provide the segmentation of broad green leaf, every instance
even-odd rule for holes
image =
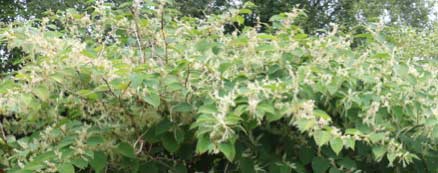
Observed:
[[[211,144],[208,136],[206,135],[204,135],[199,138],[198,137],[196,148],[196,153],[201,154],[205,152],[209,149],[209,145]]]
[[[129,158],[136,158],[136,155],[134,149],[131,144],[124,142],[122,142],[117,146],[116,151],[122,155]]]
[[[107,164],[107,157],[103,152],[97,151],[99,152],[94,152],[94,157],[91,161],[90,159],[90,166],[94,169],[96,173],[101,173],[105,168]]]
[[[218,112],[218,111],[215,105],[209,104],[208,105],[204,105],[199,108],[198,111],[199,113],[208,114],[214,114]]]
[[[88,165],[88,162],[82,158],[81,157],[77,157],[72,160],[73,165],[74,165],[79,168],[81,169],[85,169]]]
[[[349,128],[351,129],[346,129],[345,134],[350,135],[362,135],[362,132],[357,129],[355,129]]]
[[[240,162],[239,170],[240,168],[240,172],[245,173],[254,173],[256,172],[255,168],[255,164],[253,159],[244,157],[245,158],[240,159],[239,164]]]
[[[159,167],[157,166],[158,165],[152,162],[147,162],[147,163],[140,165],[140,169],[139,172],[142,173],[158,173],[159,171]]]
[[[329,171],[329,173],[341,173],[341,172],[338,168],[334,167],[331,167]]]
[[[330,161],[325,158],[320,157],[316,157],[312,160],[312,164],[311,164],[313,172],[316,173],[325,173],[328,169],[330,166]]]
[[[173,107],[172,106],[172,111],[175,112],[191,112],[193,108],[192,107],[190,104],[186,103],[181,103],[179,104],[178,104]]]
[[[298,155],[299,159],[301,162],[301,163],[306,164],[310,163],[315,155],[315,151],[313,149],[306,147],[304,147],[298,151]]]
[[[261,111],[267,113],[275,114],[275,112],[276,114],[275,109],[272,103],[268,103],[265,102],[258,104],[256,109],[259,111]]]
[[[316,131],[314,134],[314,139],[317,145],[320,147],[323,145],[328,143],[331,137],[331,136],[330,132],[324,131]]]
[[[187,166],[181,163],[180,163],[176,165],[174,169],[175,169],[175,173],[187,173],[188,172],[187,167]]]
[[[273,40],[277,37],[273,36],[275,35],[262,33],[258,35],[257,38],[267,40]]]
[[[158,108],[158,107],[160,104],[160,96],[157,94],[153,92],[150,93],[146,96],[143,98],[145,102],[146,101],[149,104],[153,106],[154,108]]]
[[[434,126],[432,131],[433,133],[432,134],[432,138],[436,140],[437,138],[438,140],[438,125]]]
[[[388,152],[387,154],[387,158],[389,162],[389,165],[393,165],[393,163],[396,157],[396,154],[392,152]]]
[[[195,46],[196,50],[201,51],[199,52],[204,52],[208,49],[210,48],[210,42],[208,40],[202,39],[204,40],[200,40],[198,43],[197,42]]]
[[[373,133],[369,135],[370,140],[374,143],[377,143],[385,138],[385,134],[383,133]]]
[[[271,164],[270,164],[269,168],[269,172],[282,173],[290,173],[291,171],[291,167],[288,165],[284,163],[280,162],[275,162]]]
[[[177,128],[174,132],[175,138],[178,144],[180,144],[184,142],[185,137],[185,133],[183,129],[179,128]]]
[[[220,144],[219,145],[219,150],[224,154],[228,161],[232,162],[235,156],[236,152],[234,144],[233,144],[230,142],[225,142]]]
[[[314,115],[317,117],[319,117],[325,120],[331,120],[331,118],[325,111],[317,109],[318,110],[314,110]]]
[[[166,134],[162,136],[161,140],[164,148],[168,151],[172,153],[176,152],[177,150],[178,152],[179,147],[180,147],[178,143],[175,138],[175,136],[171,133],[166,133]]]
[[[84,98],[88,98],[89,99],[94,100],[98,99],[98,96],[94,91],[90,90],[80,90],[79,92],[78,90],[78,95],[79,95]]]
[[[240,25],[244,23],[245,20],[244,17],[243,17],[239,15],[235,16],[233,17],[235,18],[233,18],[235,22],[236,22]]]
[[[69,163],[65,163],[61,165],[57,167],[57,168],[59,172],[60,173],[75,173],[75,170],[72,164]]]
[[[343,159],[337,162],[337,164],[338,164],[343,167],[349,169],[356,169],[357,167],[357,166],[356,162],[348,158],[343,158]]]
[[[96,146],[100,144],[103,144],[104,142],[104,141],[103,137],[99,136],[92,136],[88,138],[87,143],[88,145],[92,146]]]
[[[245,9],[240,9],[239,12],[241,14],[250,14],[253,12],[249,9],[247,9],[243,8]]]
[[[48,101],[50,94],[49,89],[48,91],[47,87],[44,86],[40,86],[36,88],[33,91],[33,92],[37,97],[43,101]]]
[[[334,152],[335,152],[338,156],[343,147],[343,142],[341,138],[337,137],[333,138],[330,141],[330,146]]]
[[[81,54],[86,56],[90,58],[94,58],[93,59],[97,57],[97,52],[93,50],[89,49],[87,50],[83,50],[81,53]]]
[[[162,120],[160,123],[159,122],[155,128],[155,135],[160,135],[170,130],[171,129],[173,124],[167,119]]]
[[[355,140],[351,138],[344,138],[344,144],[346,148],[350,148],[354,150],[355,148]]]
[[[372,149],[373,155],[374,155],[376,160],[380,161],[383,157],[386,152],[386,149],[382,146],[374,146]]]
[[[290,53],[293,55],[297,57],[302,57],[305,53],[301,48],[297,48],[295,49]]]
[[[304,119],[300,119],[296,121],[296,124],[299,130],[303,132],[308,130],[313,127],[314,127],[315,123],[315,121]]]
[[[217,46],[212,47],[212,52],[216,55],[218,55],[221,51],[222,50],[219,46],[215,45]]]

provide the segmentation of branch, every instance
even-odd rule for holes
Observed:
[[[2,140],[6,143],[7,143],[6,133],[5,133],[2,123],[0,123],[0,128],[1,136],[0,136]]]
[[[114,97],[119,98],[112,89],[108,82],[105,78],[102,78],[102,79],[105,83],[110,91],[110,92]]]

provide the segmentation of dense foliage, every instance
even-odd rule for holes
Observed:
[[[72,9],[40,19],[15,24],[1,29],[1,40],[8,42],[8,49],[20,48],[24,53],[22,69],[0,78],[0,163],[8,172],[168,172],[218,171],[223,172],[406,172],[437,172],[438,130],[438,63],[432,46],[433,40],[426,40],[427,35],[407,29],[403,31],[374,25],[365,27],[367,31],[357,35],[339,32],[335,26],[319,36],[309,36],[293,21],[304,13],[299,9],[271,17],[271,32],[259,33],[262,23],[229,33],[224,32],[226,27],[233,26],[238,27],[245,22],[244,15],[251,13],[252,4],[245,4],[244,8],[231,10],[221,15],[210,15],[203,19],[178,16],[178,11],[167,7],[173,5],[162,1],[135,2],[113,8],[111,4],[97,3],[91,13],[81,13]],[[409,45],[415,45],[415,39],[423,40],[425,51],[418,52]],[[408,34],[398,35],[397,30]]]

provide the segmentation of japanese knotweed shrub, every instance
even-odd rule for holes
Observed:
[[[0,163],[7,172],[167,172],[237,172],[395,172],[436,172],[438,129],[438,68],[436,60],[423,61],[410,57],[396,46],[387,43],[379,30],[371,29],[369,34],[353,36],[334,30],[320,36],[308,36],[292,23],[299,14],[299,10],[275,16],[269,33],[258,33],[259,25],[228,33],[223,28],[243,23],[245,14],[252,12],[247,9],[236,9],[224,14],[198,19],[183,17],[167,3],[150,1],[140,3],[136,2],[117,7],[98,3],[89,14],[81,14],[71,9],[45,18],[12,25],[2,29],[1,38],[8,43],[9,49],[20,48],[26,53],[26,62],[21,69],[0,79]],[[350,44],[355,37],[367,38],[367,43],[352,49]]]

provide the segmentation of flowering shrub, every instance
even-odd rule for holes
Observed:
[[[0,80],[0,112],[1,118],[0,163],[9,172],[141,172],[192,172],[196,171],[251,172],[325,172],[425,171],[434,172],[438,170],[436,163],[438,123],[438,65],[436,61],[423,61],[413,58],[402,49],[387,42],[378,28],[370,29],[368,33],[353,36],[337,32],[336,27],[322,36],[308,36],[292,21],[303,12],[299,10],[275,16],[270,20],[274,23],[269,33],[258,33],[258,27],[249,27],[229,33],[224,32],[224,28],[241,24],[244,20],[243,14],[252,13],[249,9],[234,9],[225,14],[198,19],[182,17],[164,1],[139,3],[135,1],[116,8],[108,4],[97,4],[91,14],[83,14],[70,10],[38,20],[3,28],[1,37],[8,42],[9,49],[20,48],[26,53],[23,68]],[[368,40],[352,50],[351,42],[357,38]]]

